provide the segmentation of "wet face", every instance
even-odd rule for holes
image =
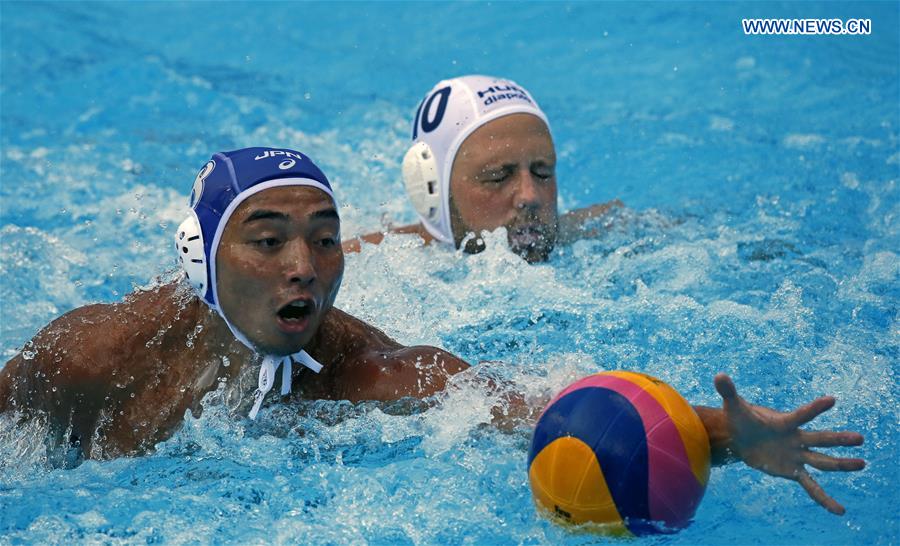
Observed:
[[[333,203],[325,193],[313,187],[288,186],[267,189],[248,198],[234,212],[224,230],[216,259],[218,290],[221,309],[231,322],[264,354],[285,355],[299,351],[311,340],[334,301],[342,280],[344,260],[340,242],[340,222]]]
[[[530,262],[546,260],[556,241],[557,229],[557,189],[555,173],[556,159],[554,145],[546,124],[536,116],[519,113],[498,118],[477,129],[461,145],[453,163],[450,184],[451,223],[455,241],[458,247],[466,236],[505,227],[507,231],[510,248]],[[465,250],[478,251],[482,243],[476,239],[469,239]]]

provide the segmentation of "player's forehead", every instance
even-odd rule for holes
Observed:
[[[543,120],[531,114],[521,113],[501,117],[483,125],[471,134],[460,147],[456,160],[468,163],[488,163],[502,159],[508,156],[533,156],[549,161],[555,159],[555,150],[549,130]]]
[[[276,219],[296,221],[308,221],[312,219],[329,218],[338,219],[334,204],[330,196],[323,191],[315,187],[305,186],[284,186],[265,189],[245,199],[237,208],[229,221],[229,228],[233,224],[246,224],[257,219]],[[332,211],[334,214],[325,214]]]

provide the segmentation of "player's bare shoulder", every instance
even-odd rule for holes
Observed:
[[[176,339],[183,340],[197,322],[197,316],[201,309],[186,287],[178,283],[170,283],[143,290],[136,290],[119,303],[90,305],[73,311],[50,324],[36,339],[36,343],[45,345],[36,349],[55,353],[64,352],[79,373],[100,373],[126,365],[132,369],[137,368],[154,353],[163,350]]]
[[[87,305],[71,311],[54,320],[37,334],[0,372],[0,395],[5,394],[0,410],[9,402],[21,410],[42,409],[55,398],[52,393],[73,387],[82,392],[107,390],[118,378],[140,375],[154,357],[153,353],[163,350],[176,337],[185,338],[185,325],[197,311],[188,298],[180,296],[180,292],[188,293],[175,283],[133,292],[120,303]]]

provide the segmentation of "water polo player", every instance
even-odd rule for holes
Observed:
[[[250,366],[259,365],[258,385],[248,411],[253,419],[278,379],[282,396],[294,391],[303,397],[357,401],[425,397],[443,389],[449,376],[468,368],[468,363],[434,347],[404,347],[373,327],[333,307],[343,274],[340,223],[329,181],[305,154],[285,149],[251,148],[214,155],[198,173],[191,196],[191,213],[176,231],[175,249],[182,262],[186,281],[132,293],[121,303],[89,305],[66,314],[48,325],[0,370],[0,412],[16,411],[22,419],[46,419],[49,426],[51,460],[71,447],[84,457],[103,458],[146,452],[177,429],[188,409],[198,416],[204,395],[216,388],[219,381],[233,379]],[[853,432],[807,432],[798,428],[833,406],[834,398],[824,397],[788,414],[751,405],[739,397],[729,377],[719,374],[715,386],[724,399],[723,409],[695,407],[708,433],[714,461],[722,462],[733,456],[771,474],[799,481],[815,500],[837,514],[844,509],[824,493],[805,470],[805,463],[823,470],[860,470],[862,460],[830,457],[807,448],[860,445],[863,437]],[[527,414],[528,407],[511,408]]]
[[[412,143],[403,160],[402,173],[406,188],[421,223],[389,230],[401,234],[415,234],[428,243],[435,241],[477,251],[480,247],[479,233],[505,227],[510,248],[530,262],[544,261],[557,243],[569,243],[586,234],[585,223],[621,205],[617,200],[557,215],[556,155],[548,120],[529,91],[511,80],[473,75],[438,82],[419,105],[413,121]],[[838,514],[844,509],[826,495],[803,468],[804,462],[825,470],[858,470],[864,465],[860,459],[837,459],[806,451],[802,444],[770,440],[765,442],[769,450],[740,448],[734,452],[747,464],[771,474],[799,481],[816,501]],[[735,418],[745,424],[766,413],[765,421],[793,431],[801,424],[796,412],[790,417],[747,404],[741,400],[742,412],[756,415]],[[860,445],[863,438],[855,433],[817,433],[815,442],[805,446]],[[726,376],[716,377],[716,387],[725,400],[725,407],[738,407],[736,390]],[[358,252],[362,241],[378,245],[385,235],[377,232],[344,242],[344,251]],[[802,410],[807,421],[833,405],[832,398],[820,398]],[[707,408],[697,408],[707,429],[719,427],[722,414]],[[711,435],[714,451],[725,443]]]
[[[252,148],[214,155],[197,176],[191,196],[191,214],[178,228],[175,245],[190,287],[181,282],[131,294],[121,303],[92,305],[77,309],[52,322],[0,371],[0,411],[17,410],[26,418],[43,414],[49,421],[53,445],[78,444],[86,458],[142,453],[171,434],[189,408],[197,416],[203,396],[217,387],[218,379],[234,379],[245,366],[260,364],[259,383],[249,415],[254,417],[279,376],[283,396],[294,387],[304,396],[352,400],[383,400],[427,395],[443,388],[447,376],[469,366],[438,348],[401,346],[376,329],[332,307],[342,279],[344,263],[340,242],[340,224],[329,181],[307,156],[293,150]]]
[[[459,247],[465,242],[466,251],[478,251],[483,245],[477,236],[483,232],[505,227],[510,248],[530,262],[545,261],[557,242],[568,242],[581,234],[585,221],[602,215],[621,203],[615,201],[557,215],[556,153],[547,117],[527,90],[512,81],[484,76],[466,76],[439,82],[420,104],[413,123],[412,144],[404,157],[402,172],[408,194],[420,219],[420,223],[393,229],[397,233],[415,233],[427,242],[438,241]],[[384,233],[373,233],[345,242],[344,251],[359,251],[360,240],[378,244],[383,238]]]

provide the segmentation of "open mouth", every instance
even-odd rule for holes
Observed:
[[[280,308],[277,313],[279,326],[286,332],[297,332],[305,329],[315,308],[314,302],[309,299],[297,299]]]
[[[510,241],[517,247],[522,249],[527,248],[532,248],[546,243],[546,236],[542,229],[531,226],[511,230],[509,236]]]
[[[511,250],[522,257],[527,261],[531,263],[545,261],[548,257],[553,248],[555,240],[555,235],[552,229],[540,224],[529,224],[508,230],[508,239]]]

